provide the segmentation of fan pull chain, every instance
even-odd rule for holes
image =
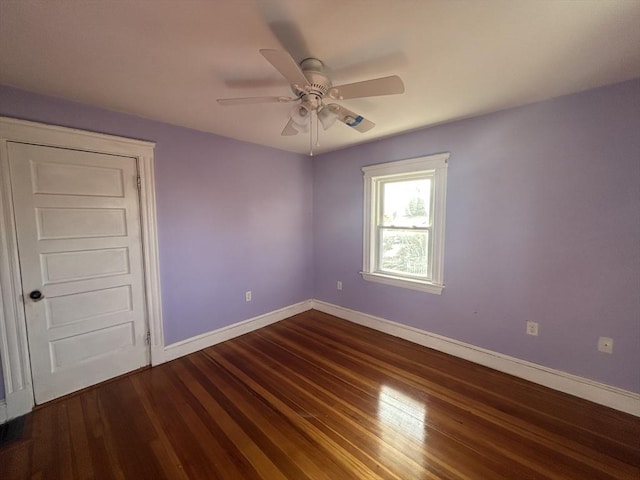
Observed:
[[[309,135],[310,133],[309,142],[310,151],[309,155],[313,157],[313,127],[312,129],[313,123],[313,113],[311,113],[309,117]]]

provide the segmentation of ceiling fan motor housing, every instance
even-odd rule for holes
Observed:
[[[328,92],[332,85],[330,79],[324,72],[324,65],[320,60],[313,58],[309,58],[302,61],[300,65],[302,71],[309,83],[302,91],[293,84],[292,87],[293,92],[301,98],[304,103],[313,110],[318,109],[322,104],[322,99]]]

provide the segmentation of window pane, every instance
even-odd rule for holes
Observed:
[[[381,271],[397,273],[428,278],[428,255],[427,257],[429,236],[429,231],[418,231],[389,229],[381,228],[381,240],[379,260],[379,267]]]
[[[384,226],[390,226],[409,227],[413,226],[420,227],[426,227],[430,225],[430,218],[431,178],[425,178],[411,180],[392,182],[383,182],[381,194],[382,215],[381,224]]]

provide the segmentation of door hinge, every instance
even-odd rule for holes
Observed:
[[[145,344],[147,345],[151,345],[151,336],[150,331],[147,331],[145,337]]]
[[[136,181],[137,189],[140,190],[141,190],[141,177],[139,176],[136,177]]]

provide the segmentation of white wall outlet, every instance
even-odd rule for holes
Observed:
[[[598,344],[597,346],[599,351],[602,352],[610,354],[614,353],[613,352],[613,339],[609,337],[599,337]]]
[[[251,291],[247,291],[246,293],[245,291],[245,300],[246,302],[250,302],[252,299],[252,293]]]
[[[538,334],[538,322],[528,321],[526,323],[526,332],[528,335],[537,336]]]
[[[337,284],[337,290],[341,291],[342,289],[342,281],[339,281],[338,279]]]

